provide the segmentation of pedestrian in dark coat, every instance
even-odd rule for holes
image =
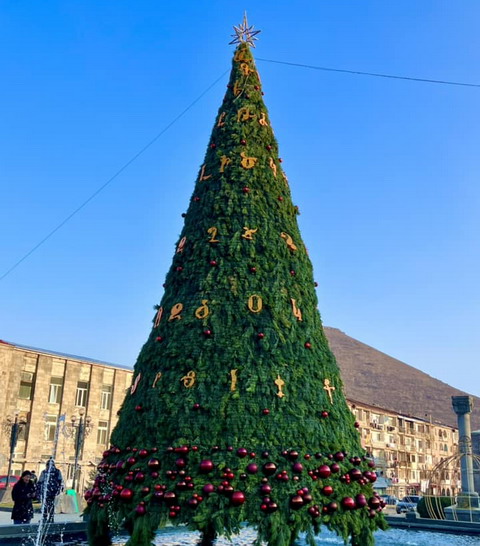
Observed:
[[[33,516],[33,506],[32,502],[35,495],[35,487],[31,481],[31,473],[28,471],[24,471],[21,476],[21,479],[16,483],[12,489],[12,497],[14,504],[11,517],[15,524],[29,524]]]
[[[63,488],[63,478],[61,472],[55,465],[54,461],[51,459],[47,462],[45,470],[43,470],[38,481],[36,495],[42,504],[41,514],[43,522],[53,523],[54,519],[55,503],[55,498],[59,495]]]

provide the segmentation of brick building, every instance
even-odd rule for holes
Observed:
[[[12,474],[19,475],[25,469],[34,470],[39,474],[56,447],[56,461],[68,485],[72,481],[75,456],[75,439],[81,416],[86,430],[83,449],[80,453],[78,482],[81,489],[108,444],[110,432],[117,420],[117,412],[131,383],[132,370],[127,368],[81,357],[53,352],[0,341],[0,425],[0,475],[6,475],[10,450],[11,425],[17,414],[18,422],[26,422],[20,429],[13,459]],[[65,422],[59,419],[64,414]]]

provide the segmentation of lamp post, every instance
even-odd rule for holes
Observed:
[[[5,424],[5,428],[10,429],[10,449],[8,467],[7,473],[5,490],[8,491],[9,484],[11,471],[15,450],[19,435],[21,431],[26,424],[26,421],[24,417],[19,417],[18,411],[15,415],[14,420],[10,415],[7,419]]]
[[[73,474],[72,489],[76,490],[76,486],[78,485],[79,477],[79,461],[82,457],[85,438],[88,436],[92,429],[90,416],[84,416],[85,410],[79,410],[79,419],[75,414],[71,418],[71,425],[68,431],[65,430],[66,435],[74,438],[75,448],[74,469]]]

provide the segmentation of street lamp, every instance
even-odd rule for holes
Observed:
[[[9,484],[11,471],[15,450],[19,435],[23,428],[27,423],[26,419],[22,415],[20,418],[17,411],[14,418],[10,416],[7,417],[3,427],[7,430],[10,430],[10,449],[8,467],[7,473],[5,490],[8,491]]]
[[[75,415],[71,415],[71,424],[69,428],[65,427],[64,431],[65,435],[74,438],[75,444],[75,451],[74,466],[72,487],[75,491],[79,476],[79,468],[78,461],[83,457],[83,452],[84,440],[90,433],[92,429],[91,420],[91,416],[84,416],[85,410],[79,410],[79,418]]]

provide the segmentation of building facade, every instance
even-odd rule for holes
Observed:
[[[458,430],[443,424],[434,422],[429,415],[424,419],[396,413],[390,410],[350,400],[349,405],[358,422],[363,446],[375,459],[379,474],[386,479],[387,493],[400,498],[409,494],[428,493],[438,495],[456,495],[461,486],[460,471],[456,457],[458,453]],[[436,468],[442,467],[445,462],[445,467],[433,472]]]
[[[4,390],[0,395],[0,463],[0,476],[6,475],[10,457],[12,474],[19,475],[26,469],[40,472],[49,458],[53,456],[68,485],[72,485],[75,467],[76,490],[82,491],[109,444],[110,433],[117,421],[117,413],[132,382],[132,369],[80,357],[52,352],[0,341],[0,383]],[[445,460],[456,455],[458,448],[458,430],[431,420],[403,415],[358,401],[348,400],[349,405],[358,422],[363,446],[376,460],[378,471],[387,493],[399,497],[420,492],[455,495],[460,487],[459,470],[445,468],[435,484],[431,479],[432,470]],[[12,458],[10,447],[12,428],[16,416],[20,424],[18,438]],[[77,441],[80,421],[86,433],[80,450]]]
[[[90,478],[92,472],[108,445],[110,433],[117,420],[117,413],[124,399],[126,390],[130,387],[133,373],[131,369],[79,357],[51,352],[4,342],[0,342],[0,383],[3,392],[0,396],[0,475],[6,476],[10,458],[12,474],[20,475],[23,470],[35,470],[38,476],[45,466],[45,462],[53,455],[67,485],[72,485],[76,458],[77,457],[76,488],[81,491]],[[18,433],[14,452],[11,458],[12,426],[17,418]],[[83,442],[78,443],[78,432],[83,431]]]

